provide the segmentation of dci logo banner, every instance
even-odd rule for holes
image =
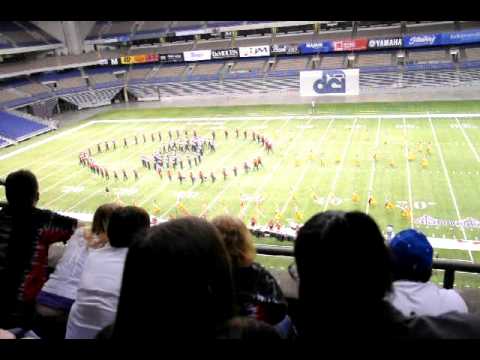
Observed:
[[[340,69],[338,70],[306,71],[300,72],[300,95],[312,97],[313,96],[340,95],[359,95],[359,69]]]

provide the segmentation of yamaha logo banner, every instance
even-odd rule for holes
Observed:
[[[338,70],[304,71],[300,72],[300,95],[309,97],[316,96],[332,96],[359,95],[359,69],[340,69]]]
[[[369,39],[368,42],[368,49],[383,49],[398,48],[402,48],[403,46],[403,38],[401,37],[394,37],[392,38],[387,38]]]
[[[260,46],[244,47],[239,47],[239,54],[241,58],[244,57],[255,57],[270,56],[270,46],[268,45],[264,45]]]

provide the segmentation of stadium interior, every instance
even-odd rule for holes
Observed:
[[[445,164],[455,164],[455,144],[441,150],[453,130],[441,124],[446,119],[459,125],[458,140],[470,159],[472,176],[478,178],[480,136],[467,132],[480,126],[480,21],[2,21],[0,27],[0,177],[29,165],[40,180],[40,191],[49,190],[39,205],[91,223],[94,210],[108,199],[114,186],[83,171],[77,180],[78,153],[99,149],[98,161],[110,161],[119,167],[157,149],[152,146],[134,154],[125,153],[116,159],[107,151],[127,144],[126,135],[147,134],[161,132],[163,136],[178,126],[190,132],[202,121],[211,121],[220,150],[235,140],[233,131],[255,131],[262,136],[272,134],[274,150],[297,154],[325,141],[339,149],[338,153],[320,152],[315,156],[331,158],[332,169],[322,186],[332,188],[331,194],[326,190],[320,207],[309,206],[302,211],[309,215],[328,208],[338,182],[348,190],[344,198],[363,191],[362,200],[384,232],[386,225],[393,224],[396,232],[411,226],[426,232],[435,250],[433,277],[435,283],[447,289],[455,288],[465,301],[471,314],[480,314],[480,227],[463,225],[469,219],[477,225],[480,208],[458,181],[452,186]],[[295,320],[298,303],[298,283],[292,275],[293,245],[299,227],[267,225],[268,220],[289,211],[297,226],[309,219],[292,208],[312,191],[316,198],[314,181],[304,185],[299,181],[313,176],[316,164],[304,168],[292,160],[285,173],[298,171],[302,179],[291,178],[277,195],[286,202],[280,212],[273,205],[260,228],[252,215],[255,199],[249,199],[244,219],[256,242],[258,259],[277,280],[288,301],[290,317]],[[373,210],[374,171],[389,179],[388,166],[371,165],[371,154],[351,156],[352,164],[359,160],[366,174],[359,187],[349,186],[339,166],[350,160],[342,141],[353,143],[358,154],[375,142],[377,150],[384,138],[393,139],[391,147],[397,151],[409,188],[404,185],[397,200],[409,199],[400,219],[378,213],[385,197],[378,196],[379,205]],[[197,189],[199,201],[186,210],[189,201],[173,196],[156,202],[147,193],[138,201],[129,195],[127,187],[136,190],[145,179],[147,158],[136,186],[132,179],[122,189],[123,202],[146,207],[152,217],[152,224],[173,218],[166,208],[190,215],[204,215],[215,206],[215,215],[234,201],[241,214],[244,203],[237,204],[240,193],[234,191],[240,180],[228,189],[203,194]],[[429,189],[429,180],[403,158],[411,149],[403,143],[408,128],[411,143],[445,157],[429,158],[430,167],[438,165],[438,176],[444,186],[432,200],[416,193],[419,202],[412,201],[411,172],[421,185],[414,184],[417,189]],[[302,93],[302,74],[323,72],[333,77],[339,72],[358,77],[356,89],[332,96]],[[58,166],[73,162],[61,175],[48,172],[48,164],[35,163],[35,155],[47,162],[47,145],[53,162],[57,156]],[[261,154],[267,171],[273,171],[267,153],[260,152],[254,145],[238,143],[238,154]],[[248,185],[255,196],[271,177],[257,173]],[[193,191],[194,180],[191,175],[191,189],[181,184],[174,188],[162,185],[160,191],[188,194]],[[423,209],[431,206],[435,200],[444,212],[431,215]],[[447,226],[428,225],[442,216],[453,222]],[[215,154],[203,164],[221,163],[220,155]],[[90,184],[99,197],[81,194]],[[425,139],[413,134],[415,128],[429,132]],[[254,129],[246,123],[248,116],[259,123]],[[360,174],[353,164],[352,177]],[[6,201],[4,193],[0,188],[0,201]],[[280,121],[292,118],[292,126]],[[212,182],[221,180],[221,166],[218,175]],[[301,145],[302,136],[311,145]],[[59,176],[71,178],[62,184]],[[415,216],[404,211],[419,210]],[[336,126],[329,127],[334,116]],[[358,124],[358,136],[352,134]],[[479,182],[471,178],[472,187]],[[243,163],[237,165],[243,174]]]

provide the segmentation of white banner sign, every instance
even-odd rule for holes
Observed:
[[[240,57],[255,57],[270,56],[270,46],[268,45],[260,45],[262,46],[243,47],[239,47],[239,53]]]
[[[211,60],[211,50],[197,50],[195,51],[187,51],[183,53],[185,62],[186,61],[194,61]]]
[[[303,71],[300,72],[300,95],[309,97],[318,96],[332,96],[359,95],[359,69],[339,69],[337,70]]]

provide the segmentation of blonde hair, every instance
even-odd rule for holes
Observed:
[[[90,229],[86,228],[84,230],[84,235],[88,246],[92,248],[99,248],[104,246],[108,240],[106,236],[109,222],[111,216],[114,210],[115,210],[123,206],[117,203],[108,203],[102,205],[95,211],[91,227]],[[99,235],[104,235],[102,240]]]
[[[254,261],[256,254],[255,248],[251,234],[242,220],[229,216],[224,215],[216,217],[212,220],[212,224],[217,228],[221,236],[221,238],[230,256],[233,266],[249,266]]]

